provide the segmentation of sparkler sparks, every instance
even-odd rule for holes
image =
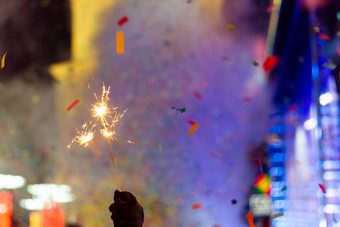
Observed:
[[[118,107],[109,108],[108,105],[110,91],[110,87],[106,88],[104,84],[103,84],[101,97],[98,99],[97,95],[94,94],[96,99],[98,102],[92,105],[91,111],[91,115],[96,121],[100,121],[101,129],[99,130],[102,135],[107,138],[110,148],[111,156],[113,165],[115,168],[113,153],[111,143],[111,139],[114,140],[117,138],[115,137],[116,131],[116,127],[120,120],[124,115],[127,110],[126,110],[121,113],[117,111]],[[83,131],[77,131],[77,135],[72,141],[72,143],[75,142],[85,147],[87,147],[91,141],[95,136],[95,132],[94,130],[96,126],[94,123],[92,126],[92,120],[89,124],[85,123],[82,127]]]
[[[82,146],[86,147],[88,146],[90,141],[94,138],[95,133],[94,128],[97,125],[92,125],[92,122],[83,124],[82,129],[84,130],[80,131],[76,130],[77,132],[77,136],[73,139],[71,143],[75,142],[80,144]],[[68,145],[68,148],[70,148],[70,145]]]

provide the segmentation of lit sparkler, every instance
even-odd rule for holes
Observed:
[[[108,141],[110,149],[113,166],[115,167],[113,151],[112,150],[111,141],[116,139],[115,135],[116,133],[116,127],[120,120],[124,115],[127,110],[122,113],[117,112],[118,107],[109,108],[108,105],[110,90],[110,86],[106,89],[103,83],[101,98],[100,96],[99,100],[96,94],[94,94],[98,102],[92,105],[91,112],[92,117],[97,121],[100,121],[100,125],[103,127],[100,130],[100,132]],[[85,123],[82,128],[85,131],[77,132],[78,135],[71,141],[76,142],[85,147],[87,147],[89,143],[95,136],[95,131],[93,130],[96,125],[94,125],[91,127]],[[90,126],[92,123],[90,121]]]

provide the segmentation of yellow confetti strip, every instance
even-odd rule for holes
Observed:
[[[277,213],[271,216],[271,219],[275,219],[276,218],[284,215],[284,214],[282,211],[281,213]]]
[[[1,63],[1,68],[2,70],[5,66],[5,59],[7,52],[3,55]]]
[[[119,54],[124,54],[124,32],[120,31],[118,33],[117,31],[116,38],[116,53]]]
[[[162,151],[162,147],[160,143],[158,143],[160,154]]]
[[[198,123],[194,123],[194,125],[189,129],[188,134],[190,135],[194,133],[197,129],[199,126],[199,124]]]
[[[229,24],[227,25],[228,29],[233,30],[236,28],[231,24]]]

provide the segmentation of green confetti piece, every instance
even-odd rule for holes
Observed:
[[[333,213],[333,219],[334,223],[337,223],[337,220],[335,219],[334,210]]]
[[[253,65],[257,67],[258,65],[259,67],[259,63],[255,61],[253,61]]]
[[[340,11],[338,12],[337,13],[337,20],[340,21]]]
[[[287,187],[285,186],[280,190],[283,191],[287,190]]]

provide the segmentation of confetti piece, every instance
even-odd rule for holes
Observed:
[[[124,54],[124,32],[122,31],[120,31],[116,33],[116,53],[119,54]]]
[[[69,111],[76,105],[80,102],[79,99],[76,99],[67,109],[67,111]]]
[[[128,21],[128,17],[126,16],[123,17],[117,22],[119,26],[121,26]]]
[[[245,102],[249,102],[253,100],[252,99],[251,97],[243,97],[243,101]]]
[[[283,191],[287,190],[287,187],[285,186],[280,190]]]
[[[216,152],[213,152],[213,154],[219,158],[222,158],[222,155]]]
[[[335,219],[335,215],[333,210],[333,219],[334,223],[337,223],[337,220]]]
[[[188,120],[188,123],[192,125],[196,124],[195,123],[194,121]]]
[[[186,110],[186,108],[184,107],[180,109],[175,107],[171,107],[171,109],[174,109],[181,112],[182,113],[184,113]]]
[[[254,220],[253,219],[253,215],[251,211],[249,211],[247,215],[247,219],[248,221],[249,227],[255,227]]]
[[[266,12],[268,13],[272,12],[275,7],[275,5],[270,5],[272,6],[267,7]]]
[[[273,215],[269,218],[274,219],[276,218],[284,215],[284,214],[282,211],[281,213],[277,213]]]
[[[227,25],[228,29],[233,30],[236,28],[231,24],[229,24]]]
[[[324,63],[322,66],[330,69],[333,70],[337,67],[335,64],[329,63]]]
[[[190,135],[194,133],[197,129],[199,126],[199,124],[198,123],[194,123],[194,124],[189,130],[187,134]]]
[[[3,55],[1,63],[1,68],[2,70],[5,66],[5,58],[7,54],[7,52]]]
[[[162,147],[159,141],[158,145],[160,153],[162,153]]]
[[[207,83],[205,82],[200,83],[201,86],[207,86]]]
[[[326,189],[325,188],[322,184],[318,184],[320,188],[324,194],[326,193]]]
[[[257,67],[258,65],[259,67],[259,63],[254,60],[253,63],[253,65]]]
[[[320,34],[318,35],[320,39],[327,41],[331,39],[330,38],[328,35],[322,33],[318,33]]]
[[[336,50],[337,53],[340,57],[340,49],[338,45],[338,43],[337,41]]]
[[[202,208],[201,204],[199,203],[195,204],[193,204],[192,207],[192,209],[197,209]]]
[[[277,115],[280,115],[284,112],[278,111],[280,112],[276,112],[274,113],[269,115],[269,118],[271,118]]]
[[[136,143],[130,140],[126,141],[130,144],[134,144]]]
[[[263,70],[264,68],[265,72],[269,72],[270,71],[277,65],[278,61],[278,56],[272,56],[268,57],[265,61],[263,65]]]
[[[199,92],[195,91],[194,94],[196,97],[197,98],[200,100],[202,100],[202,96]]]
[[[237,200],[236,199],[232,199],[234,200],[231,200],[232,205],[237,204]]]

